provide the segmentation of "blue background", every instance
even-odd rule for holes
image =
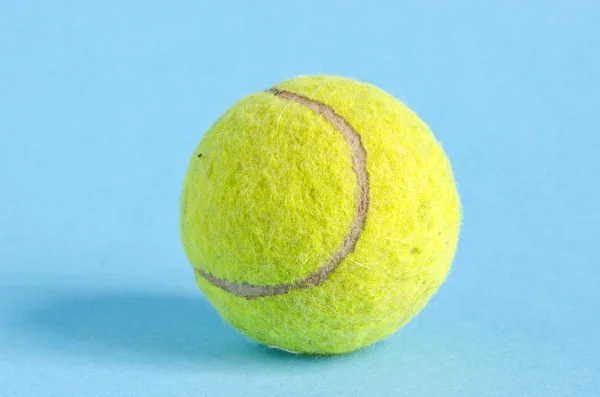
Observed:
[[[316,1],[187,1],[3,1],[0,6],[0,396],[320,396],[598,396],[600,392],[599,172],[600,6],[596,0],[534,1]],[[192,151],[209,125],[238,98],[298,74],[335,73],[375,83],[407,103],[429,123],[452,160],[464,207],[464,226],[454,268],[446,284],[422,313],[392,338],[355,354],[331,358],[298,357],[270,351],[247,340],[226,326],[198,291],[179,242],[178,222],[180,186]]]

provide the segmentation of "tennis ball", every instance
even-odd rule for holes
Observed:
[[[462,212],[449,160],[426,125],[402,103],[372,85],[334,76],[307,76],[284,81],[273,88],[247,96],[225,112],[206,133],[194,153],[183,186],[180,229],[185,252],[194,269],[197,284],[227,322],[241,332],[266,345],[298,353],[333,354],[353,351],[391,335],[420,311],[442,283],[449,270],[458,240]]]

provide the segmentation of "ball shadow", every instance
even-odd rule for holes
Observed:
[[[46,303],[30,310],[17,325],[20,338],[26,338],[29,346],[53,350],[60,354],[83,355],[89,358],[115,360],[140,363],[156,366],[168,365],[205,366],[213,370],[217,368],[219,363],[228,364],[249,364],[256,360],[265,361],[278,361],[280,357],[249,341],[229,327],[207,301],[198,296],[193,296],[144,293],[102,293],[90,294],[81,292],[62,293],[57,297],[49,297]]]

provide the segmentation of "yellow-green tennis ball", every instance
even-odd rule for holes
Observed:
[[[181,233],[184,249],[195,270],[196,282],[223,317],[235,328],[266,345],[300,353],[327,354],[350,352],[391,335],[421,310],[446,277],[457,245],[461,216],[459,199],[448,159],[427,126],[400,101],[371,85],[336,76],[297,77],[238,101],[207,131],[191,160],[182,192]]]

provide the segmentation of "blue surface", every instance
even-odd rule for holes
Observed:
[[[434,1],[327,2],[137,1],[70,2],[66,1],[2,1],[0,9],[0,397],[55,396],[364,396],[600,396],[599,172],[600,6],[597,1]],[[178,238],[178,199],[187,163],[204,130],[237,99],[297,74],[335,73],[372,82],[405,101],[430,124],[452,160],[465,210],[463,233],[451,277],[423,313],[389,340],[357,353],[335,358],[297,357],[267,350],[244,339],[225,325],[196,288]]]

